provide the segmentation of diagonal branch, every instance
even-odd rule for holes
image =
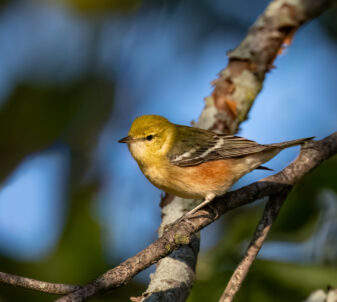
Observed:
[[[219,301],[220,302],[232,302],[236,294],[239,290],[251,266],[262,246],[270,230],[273,223],[276,219],[281,208],[289,192],[288,190],[284,190],[284,192],[280,194],[276,195],[272,195],[266,205],[262,216],[259,222],[253,237],[248,247],[242,260],[238,266],[233,273]]]
[[[265,196],[284,194],[290,190],[302,177],[316,167],[324,160],[337,153],[337,132],[322,140],[308,142],[305,148],[302,148],[300,153],[296,160],[283,170],[274,175],[240,189],[216,198],[212,203],[212,207],[208,206],[192,215],[190,219],[168,225],[165,230],[162,236],[136,255],[128,259],[115,268],[108,271],[97,279],[72,293],[67,296],[60,298],[58,302],[82,301],[96,294],[125,284],[134,276],[162,258],[168,255],[181,246],[189,244],[194,233],[198,232],[228,211],[252,202]]]

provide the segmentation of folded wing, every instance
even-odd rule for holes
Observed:
[[[236,158],[255,153],[260,152],[277,147],[278,146],[266,145],[262,145],[250,140],[237,136],[229,136],[216,134],[210,131],[182,126],[178,131],[176,143],[169,153],[168,157],[171,163],[181,167],[193,166],[205,162],[224,159]]]

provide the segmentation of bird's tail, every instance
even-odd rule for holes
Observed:
[[[309,137],[307,138],[297,139],[289,141],[278,143],[270,144],[269,146],[273,147],[282,148],[282,149],[293,146],[300,145],[304,144],[304,143],[313,139],[315,137]]]

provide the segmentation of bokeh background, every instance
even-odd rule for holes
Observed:
[[[11,1],[1,0],[0,5],[0,270],[47,281],[78,284],[87,282],[145,247],[157,237],[156,231],[160,223],[160,191],[147,182],[125,147],[116,141],[126,135],[133,118],[143,114],[160,114],[177,123],[186,124],[197,119],[204,106],[203,98],[211,93],[210,82],[227,63],[226,52],[239,44],[250,26],[267,5],[269,1],[227,0],[90,0],[45,1],[33,0]],[[288,199],[270,235],[238,296],[237,301],[301,301],[315,289],[337,286],[337,162],[336,155],[305,178]],[[268,143],[308,136],[324,137],[337,130],[337,7],[299,30],[291,46],[275,62],[276,67],[268,75],[263,88],[239,134],[262,143]],[[231,273],[237,264],[258,222],[263,206],[261,202],[234,211],[203,231],[195,286],[188,301],[217,301]],[[152,267],[139,275],[127,286],[101,296],[92,301],[128,301],[129,296],[138,296],[145,289]],[[56,297],[0,284],[0,301],[51,301]],[[298,147],[283,152],[267,165],[277,171],[289,164],[297,155]],[[271,174],[265,171],[256,171],[243,178],[235,188]]]

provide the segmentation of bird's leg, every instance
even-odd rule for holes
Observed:
[[[216,195],[214,194],[208,194],[205,198],[203,202],[202,202],[197,206],[195,207],[191,210],[183,215],[174,222],[177,223],[178,223],[184,220],[189,216],[193,214],[200,209],[212,201]]]
[[[193,214],[200,209],[212,201],[216,195],[212,193],[210,194],[209,194],[205,197],[204,201],[197,206],[195,207],[184,215],[184,217],[185,217],[189,216]]]

